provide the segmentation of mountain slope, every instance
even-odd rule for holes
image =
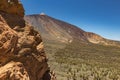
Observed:
[[[48,39],[58,41],[67,43],[70,42],[74,39],[79,40],[85,42],[89,42],[97,44],[111,45],[115,46],[119,46],[120,42],[106,39],[94,33],[88,32],[85,31],[75,26],[65,22],[55,19],[44,14],[44,15],[42,14],[40,15],[34,15],[26,16],[25,19],[27,21],[31,24],[37,27],[38,30],[42,33],[43,33],[43,37],[44,37]]]
[[[116,46],[119,46],[120,42],[116,41],[109,40],[102,37],[94,33],[89,32],[85,32],[85,31],[73,25],[67,23],[50,17],[44,14],[40,15],[30,15],[25,17],[25,20],[29,22],[28,23],[34,25],[36,30],[40,31],[42,37],[45,45],[45,50],[49,58],[49,65],[51,66],[52,70],[54,70],[57,76],[57,80],[112,80],[116,79],[116,80],[120,79],[120,69],[119,65],[120,67],[119,61],[120,63],[120,48]]]

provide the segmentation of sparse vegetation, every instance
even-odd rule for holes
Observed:
[[[58,70],[56,74],[62,77],[57,80],[120,80],[120,49],[119,47],[107,46],[99,45],[88,43],[86,43],[78,41],[73,41],[72,43],[67,45],[64,49],[60,49],[56,52],[54,54],[54,59],[55,61],[50,63],[54,66],[55,66],[55,69]],[[46,46],[49,46],[49,50],[52,50],[53,47],[51,47],[48,45]],[[54,62],[57,62],[60,65],[54,65]],[[56,46],[56,48],[58,48],[57,44],[55,44]],[[46,48],[47,50],[47,47]]]

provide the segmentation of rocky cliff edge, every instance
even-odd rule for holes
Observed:
[[[7,5],[9,4],[4,2],[8,0],[1,0],[0,4],[0,80],[50,80],[49,70],[47,62],[47,59],[45,54],[42,40],[40,34],[36,31],[34,30],[32,26],[26,24],[24,20],[23,19],[23,15],[25,14],[19,15],[20,14],[16,15],[14,13],[14,10],[13,12],[11,8],[10,10],[9,8],[10,12],[6,10],[7,11],[4,11],[1,9],[5,7],[10,5]],[[16,10],[15,13],[16,12],[20,11],[16,9]],[[15,6],[16,5],[12,6],[14,8]],[[14,0],[12,0],[14,4]],[[5,6],[3,4],[7,4]],[[24,11],[22,8],[22,12]],[[23,5],[21,4],[20,4],[21,6]],[[1,8],[1,6],[3,6],[2,8]],[[16,1],[18,0],[15,0]],[[2,5],[1,4],[2,2]]]

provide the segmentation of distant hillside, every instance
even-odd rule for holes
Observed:
[[[46,39],[58,41],[62,42],[67,43],[71,42],[73,39],[79,40],[85,42],[89,42],[97,44],[111,45],[114,46],[120,46],[120,42],[118,41],[109,40],[102,37],[101,36],[91,32],[87,32],[75,26],[68,23],[64,22],[60,20],[55,19],[44,14],[40,14],[42,15],[30,15],[25,17],[25,20],[31,24],[35,26],[36,26],[37,29],[42,33],[44,38]]]
[[[120,46],[120,42],[118,41],[109,40],[104,38],[99,35],[95,34],[96,33],[87,32],[75,26],[68,23],[64,22],[60,20],[55,19],[44,14],[40,14],[42,15],[33,15],[25,16],[25,20],[31,25],[35,26],[35,29],[39,31],[40,32],[45,45],[45,50],[49,59],[49,64],[52,69],[53,70],[54,70],[57,76],[57,80],[119,80],[120,78],[120,48],[117,46]]]

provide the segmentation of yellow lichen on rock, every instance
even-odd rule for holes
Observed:
[[[0,11],[6,12],[10,14],[18,15],[19,16],[24,17],[24,9],[21,3],[17,0],[1,0],[0,3]]]

